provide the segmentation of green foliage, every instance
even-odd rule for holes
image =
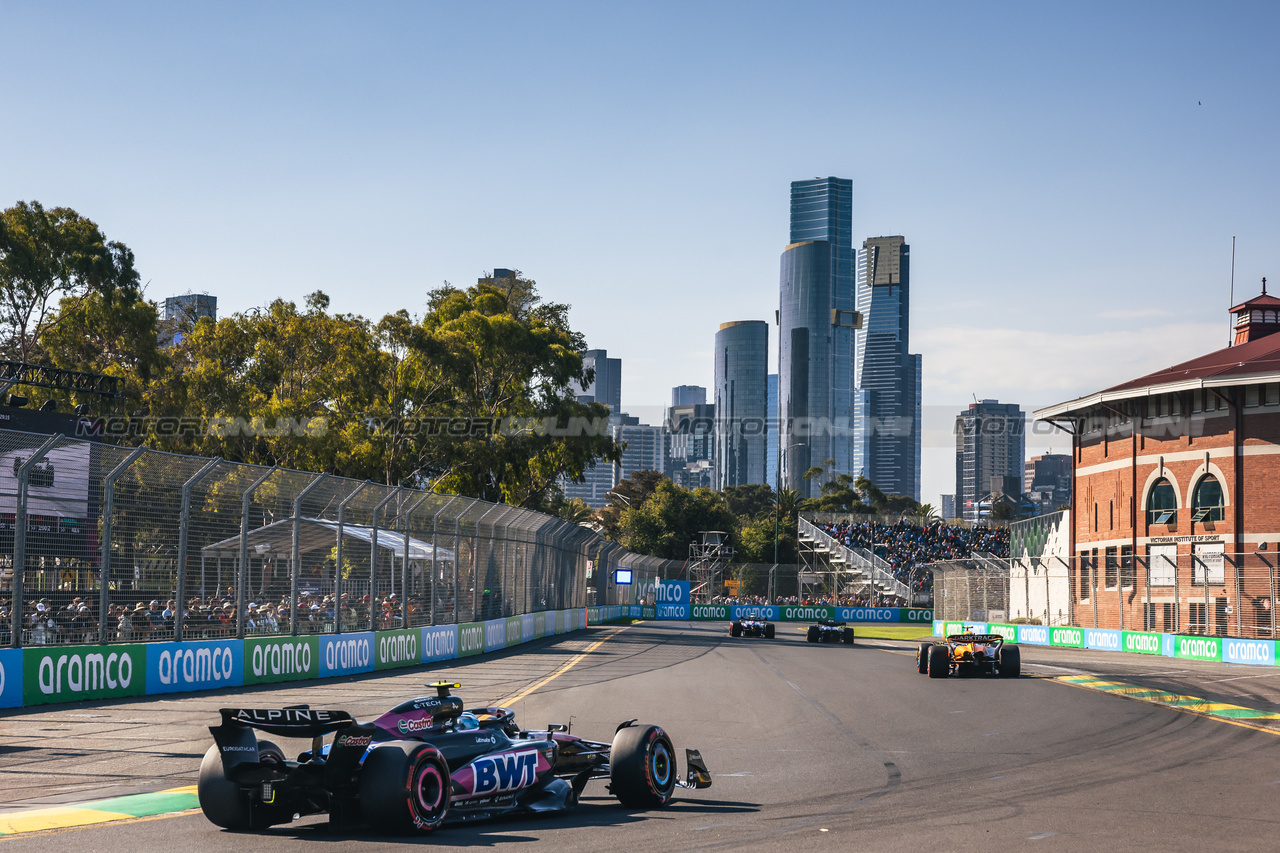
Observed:
[[[93,292],[109,304],[119,299],[132,304],[137,298],[139,281],[132,252],[123,243],[107,240],[96,224],[69,208],[60,207],[47,210],[37,202],[22,202],[0,213],[0,352],[5,358],[25,362],[33,361],[43,332],[50,322],[55,300],[76,300]]]
[[[766,484],[749,484],[745,485],[726,487],[723,492],[729,508],[732,513],[739,518],[754,519],[772,511],[775,496],[771,487]]]
[[[622,481],[608,493],[609,503],[600,511],[599,516],[606,538],[619,542],[623,534],[621,525],[622,515],[627,509],[640,507],[653,495],[660,483],[667,479],[662,473],[650,470],[636,471],[627,479]]]
[[[618,541],[625,547],[638,553],[681,560],[688,558],[690,542],[695,541],[700,531],[713,530],[732,532],[736,529],[736,521],[721,494],[709,489],[685,490],[663,477],[654,491],[640,506],[629,507],[621,513],[620,524],[622,535]]]

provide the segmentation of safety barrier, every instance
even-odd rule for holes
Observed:
[[[1267,666],[1275,666],[1277,659],[1277,641],[1268,639],[1246,639],[1230,637],[1187,635],[1064,626],[961,622],[934,620],[933,625],[934,635],[943,636],[966,632],[1000,634],[1008,641],[1020,644],[1123,652],[1192,660]]]
[[[587,608],[532,613],[471,623],[359,633],[90,646],[45,646],[0,650],[0,707],[11,708],[62,702],[164,694],[341,676],[430,663],[497,651],[544,637],[580,630],[589,623]],[[598,620],[610,621],[642,610],[637,605],[591,608]]]

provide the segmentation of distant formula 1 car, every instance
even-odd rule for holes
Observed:
[[[853,627],[848,627],[846,623],[832,620],[825,620],[808,627],[806,634],[807,641],[811,643],[836,643],[855,644],[855,633]]]
[[[773,623],[762,620],[748,618],[730,622],[729,631],[730,637],[761,637],[771,639],[775,637],[775,627]]]
[[[677,787],[708,788],[712,780],[697,750],[686,750],[687,781],[677,783],[676,750],[661,727],[626,721],[618,726],[611,743],[590,741],[571,735],[567,726],[551,725],[545,730],[520,730],[511,710],[497,706],[464,710],[461,699],[449,693],[457,684],[437,683],[437,695],[404,701],[372,722],[358,722],[345,712],[297,706],[272,710],[221,709],[222,723],[210,729],[215,740],[202,761],[197,788],[200,805],[208,820],[229,830],[256,830],[292,821],[295,816],[328,812],[333,824],[364,823],[381,832],[402,834],[431,831],[443,824],[507,815],[562,812],[572,808],[589,779],[608,778],[610,791],[627,808],[644,809],[666,805]],[[311,749],[290,761],[276,744],[256,737],[255,732],[312,739]]]
[[[944,643],[920,643],[917,653],[917,669],[922,674],[927,674],[932,678],[945,678],[952,674],[961,675],[991,675],[1013,678],[1020,676],[1020,648],[1016,645],[1006,643],[1003,636],[996,634],[976,634],[967,631],[961,634],[948,635]]]

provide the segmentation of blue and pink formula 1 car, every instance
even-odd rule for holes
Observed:
[[[588,780],[609,778],[609,789],[627,808],[644,809],[666,805],[677,787],[706,788],[712,780],[697,750],[686,750],[687,780],[678,781],[674,746],[662,728],[629,720],[618,726],[611,743],[591,741],[571,735],[567,726],[549,726],[547,730],[518,729],[511,709],[496,707],[466,709],[450,689],[460,685],[437,683],[435,695],[403,702],[371,722],[358,722],[347,712],[298,706],[271,710],[223,709],[221,724],[210,729],[215,739],[201,765],[198,786],[200,807],[214,824],[238,832],[292,822],[295,816],[328,813],[332,824],[366,824],[380,832],[404,834],[430,831],[445,823],[519,814],[562,812],[573,808]],[[274,742],[258,739],[256,733],[312,739],[311,748],[290,761]]]

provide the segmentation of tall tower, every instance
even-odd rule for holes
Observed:
[[[715,448],[714,481],[717,489],[734,486],[765,482],[768,354],[768,324],[763,321],[740,321],[723,323],[715,336]]]
[[[854,389],[853,360],[853,332],[859,321],[855,303],[851,229],[853,192],[852,180],[831,177],[791,183],[790,242],[782,254],[780,280],[778,401],[781,486],[799,490],[804,497],[818,496],[821,482],[839,473],[857,474],[853,467],[852,397]],[[823,468],[823,477],[805,480],[804,473],[813,466]]]
[[[887,494],[905,495],[920,501],[921,399],[921,356],[909,352],[910,250],[902,235],[866,239],[856,258],[856,306],[864,324],[855,333],[856,394],[854,398],[855,472],[866,476]]]
[[[972,403],[957,416],[955,428],[956,446],[956,511],[964,520],[975,521],[978,517],[978,503],[992,492],[992,479],[1013,478],[1016,484],[1021,484],[1024,474],[1025,440],[1025,418],[1018,404],[1001,404],[995,400],[984,400],[979,403]]]
[[[620,413],[621,358],[607,358],[607,349],[586,350],[583,359],[585,368],[592,368],[595,372],[593,382],[582,387],[582,393],[578,395],[580,401],[592,401],[602,403],[608,406],[612,414]]]

